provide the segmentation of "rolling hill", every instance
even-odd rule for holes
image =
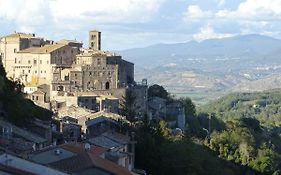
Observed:
[[[196,102],[205,102],[221,96],[230,92],[239,90],[246,91],[257,91],[278,88],[280,87],[280,78],[278,78],[281,73],[281,40],[265,36],[252,34],[219,39],[214,39],[206,40],[201,42],[191,41],[185,43],[163,44],[152,45],[148,47],[125,50],[119,52],[125,59],[135,63],[136,68],[135,72],[137,82],[143,78],[147,78],[151,85],[155,83],[165,86],[171,93],[181,96],[190,96]]]

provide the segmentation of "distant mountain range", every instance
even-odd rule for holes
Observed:
[[[125,50],[119,52],[125,59],[135,63],[136,69],[136,79],[148,78],[149,82],[161,84],[167,87],[172,93],[179,94],[186,94],[195,93],[203,94],[207,92],[211,94],[223,94],[233,90],[244,90],[249,89],[245,86],[249,85],[251,91],[260,90],[270,88],[279,88],[280,84],[276,78],[281,74],[281,40],[265,36],[252,34],[219,39],[211,39],[200,42],[190,41],[185,43],[163,44],[152,45],[148,47]],[[265,86],[261,85],[264,83],[270,83]],[[200,99],[205,99],[200,97]]]
[[[202,61],[221,61],[229,59],[257,59],[267,55],[272,56],[277,52],[281,53],[281,40],[276,39],[269,37],[260,35],[256,35],[248,35],[238,36],[220,39],[213,39],[205,40],[201,42],[192,41],[184,43],[166,44],[160,44],[149,46],[150,47],[132,49],[121,51],[119,52],[127,59],[133,62],[137,65],[143,67],[156,67],[170,63],[178,63]]]

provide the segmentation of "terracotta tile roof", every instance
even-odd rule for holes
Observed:
[[[106,132],[102,134],[103,136],[111,139],[120,143],[127,144],[129,141],[130,143],[130,137],[127,135],[122,134],[117,132],[113,132],[107,131],[109,132]]]
[[[52,52],[65,46],[67,45],[64,44],[48,44],[46,45],[42,46],[44,47],[32,47],[22,50],[21,50],[17,53],[26,53],[41,54],[48,54]]]
[[[49,164],[48,165],[54,168],[62,170],[68,172],[76,172],[85,169],[87,169],[93,166],[92,162],[87,153],[83,153],[85,154],[80,154],[72,157],[57,161],[58,162],[53,162]]]
[[[6,37],[12,37],[27,38],[35,38],[35,35],[34,34],[22,33],[16,32],[18,33],[13,33],[3,37],[3,38]]]
[[[96,137],[95,137],[88,139],[88,142],[92,144],[96,145],[109,149],[117,148],[118,149],[123,147],[130,142],[130,137],[126,135],[121,134],[116,132],[112,132],[108,131]]]
[[[95,156],[88,152],[85,152],[85,153],[62,160],[48,164],[52,167],[63,170],[68,172],[72,172],[73,173],[91,168],[97,168],[113,174],[116,175],[132,175],[130,171],[129,171],[125,168],[118,165],[108,160],[103,159],[98,156]]]
[[[80,143],[68,143],[66,144],[60,145],[60,147],[74,153],[81,154],[86,153],[84,152],[88,152],[92,154],[92,155],[99,156],[106,152],[107,152],[108,149],[101,147],[97,146],[93,146],[89,149],[91,150],[86,151],[84,147],[84,144]]]
[[[102,169],[107,170],[112,173],[116,175],[132,175],[130,171],[125,168],[114,163],[108,160],[100,158],[101,157],[94,156],[92,156],[90,157],[95,166]]]
[[[82,42],[75,40],[71,40],[63,39],[58,41],[55,43],[62,44],[66,44],[73,43],[80,44],[84,44]]]

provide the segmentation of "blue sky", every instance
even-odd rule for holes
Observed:
[[[95,29],[102,31],[102,48],[106,50],[119,50],[137,47],[143,47],[154,44],[161,43],[169,43],[184,42],[192,40],[199,41],[212,38],[220,38],[244,34],[260,34],[270,36],[277,38],[281,38],[280,27],[281,29],[281,0],[101,0],[6,0],[0,0],[0,35],[2,36],[15,31],[33,33],[46,38],[55,40],[64,39],[76,39],[84,42],[84,46],[87,47],[87,42],[88,30]]]

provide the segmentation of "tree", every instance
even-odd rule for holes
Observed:
[[[6,77],[6,73],[4,68],[2,64],[0,62],[0,76],[4,77],[5,79]]]
[[[166,91],[164,87],[163,87],[159,85],[155,84],[151,86],[148,89],[148,97],[159,97],[167,100],[169,99],[169,95],[167,91]]]
[[[183,97],[178,100],[182,103],[182,104],[185,109],[185,114],[187,117],[190,116],[195,116],[196,114],[196,107],[195,105],[190,98],[186,97]]]
[[[262,130],[260,124],[260,123],[257,119],[253,118],[245,117],[243,118],[242,118],[239,120],[240,122],[241,127],[245,127],[250,128],[254,131],[257,132],[261,132]]]
[[[136,114],[136,110],[135,103],[136,97],[131,89],[127,89],[125,95],[126,96],[123,96],[121,113],[122,115],[126,116],[126,119],[132,122],[133,120],[134,122]]]
[[[272,149],[266,148],[262,148],[258,150],[258,154],[255,160],[253,160],[250,164],[253,168],[254,169],[260,172],[265,173],[273,173],[274,171],[276,172],[281,170],[280,167],[280,160],[281,162],[280,156],[275,153]]]

